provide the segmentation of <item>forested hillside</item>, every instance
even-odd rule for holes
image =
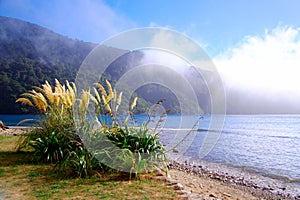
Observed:
[[[21,109],[20,105],[15,103],[16,98],[22,93],[29,89],[34,85],[39,85],[46,80],[53,81],[58,77],[60,81],[69,80],[74,80],[78,68],[85,57],[96,45],[94,44],[68,38],[55,33],[45,28],[30,23],[15,19],[3,17],[0,17],[0,93],[1,97],[0,104],[0,113],[5,114],[20,113],[26,111]]]
[[[53,84],[56,77],[61,82],[65,82],[65,80],[74,81],[78,70],[82,62],[92,49],[96,47],[96,44],[86,42],[69,38],[37,25],[16,19],[4,17],[0,17],[0,114],[17,114],[32,113],[33,111],[14,102],[20,95],[35,86],[39,86],[47,80]],[[161,99],[166,99],[164,105],[166,109],[170,109],[174,113],[180,113],[180,105],[175,95],[168,89],[155,84],[142,87],[136,91],[138,96],[141,97],[138,102],[137,113],[146,112],[149,107]],[[132,68],[139,65],[143,57],[143,53],[138,51],[132,52],[128,52],[124,50],[101,46],[109,56],[117,54],[125,54],[110,65],[100,81],[108,79],[114,84],[121,76]],[[207,97],[209,97],[207,89],[200,84],[194,87],[203,88],[197,95],[200,101],[201,107],[208,111],[210,103]],[[187,71],[185,77],[195,83],[198,78],[193,76],[193,71]],[[190,110],[193,110],[193,106],[191,106]]]

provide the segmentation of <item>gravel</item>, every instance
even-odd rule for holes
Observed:
[[[281,185],[282,184],[274,185],[266,183],[262,180],[258,179],[251,179],[251,174],[245,177],[244,174],[236,172],[234,175],[234,173],[222,172],[222,170],[215,171],[206,166],[202,164],[196,164],[185,161],[181,163],[173,161],[170,161],[169,166],[170,169],[174,169],[180,171],[190,174],[196,175],[202,177],[206,177],[217,180],[230,185],[241,188],[246,191],[250,191],[253,195],[268,199],[281,199],[296,200],[300,200],[300,194],[292,193],[288,192],[286,187]]]

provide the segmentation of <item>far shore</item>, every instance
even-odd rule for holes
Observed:
[[[292,194],[285,192],[286,188],[276,188],[272,186],[268,186],[256,184],[253,180],[249,180],[249,177],[238,176],[227,173],[225,169],[222,172],[222,168],[215,171],[202,164],[201,165],[187,162],[187,161],[179,163],[180,162],[170,161],[169,164],[170,169],[167,178],[164,174],[160,179],[169,183],[170,187],[172,187],[185,197],[188,199],[292,199],[300,199],[300,194]],[[0,129],[0,136],[18,136],[26,134],[32,127],[26,127],[12,126],[5,130]]]

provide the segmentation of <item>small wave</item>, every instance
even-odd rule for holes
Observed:
[[[253,173],[261,175],[262,177],[266,177],[270,178],[274,180],[277,180],[285,182],[285,183],[300,184],[300,178],[292,178],[288,176],[284,175],[276,174],[268,172],[266,170],[254,167],[246,166],[241,166],[229,164],[222,163],[230,167],[243,170],[244,171],[246,171],[251,174]]]
[[[300,139],[300,137],[292,136],[270,136],[268,137],[277,138],[290,139]]]
[[[269,173],[262,173],[264,176],[274,179],[283,181],[289,183],[293,183],[300,184],[300,179],[298,178],[292,178],[287,176],[275,174]]]
[[[200,128],[198,128],[197,131],[200,132],[219,132],[222,130],[214,129]]]
[[[221,130],[223,134],[232,134],[246,136],[251,136],[256,135],[260,137],[268,137],[275,138],[292,139],[296,139],[296,140],[300,139],[300,136],[293,134],[286,136],[288,135],[277,135],[273,134],[276,133],[278,134],[279,131],[269,130],[251,129],[224,129],[222,130]],[[200,132],[219,132],[221,131],[216,129],[202,128],[198,128],[197,131]]]
[[[197,129],[182,128],[163,128],[160,130],[167,131],[197,131]]]

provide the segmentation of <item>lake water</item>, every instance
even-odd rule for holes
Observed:
[[[33,124],[37,120],[41,118],[39,115],[6,115],[0,114],[0,120],[3,121],[4,124],[8,126],[15,126],[19,124],[20,126],[28,126]],[[26,119],[30,120],[20,124],[19,123],[23,120],[28,120]]]
[[[185,138],[189,142],[180,141],[189,148],[179,148],[179,152],[183,149],[183,155],[178,159],[193,161],[206,161],[209,163],[215,163],[239,170],[239,172],[250,172],[252,173],[249,177],[253,178],[253,172],[255,175],[261,175],[261,177],[268,177],[268,183],[280,181],[280,187],[286,187],[289,192],[300,196],[300,115],[226,115],[223,128],[216,143],[210,152],[204,157],[199,156],[201,148],[205,142],[205,138],[210,134],[215,134],[215,130],[209,130],[210,116],[205,116],[200,122],[198,128],[202,131],[197,131]],[[162,136],[163,143],[167,145],[174,140],[174,132],[165,130]],[[212,168],[218,165],[211,165]]]
[[[180,143],[177,148],[182,157],[200,161],[202,160],[214,163],[219,163],[238,168],[256,172],[271,178],[285,181],[287,183],[291,183],[300,188],[300,115],[229,115],[225,116],[223,129],[211,151],[204,157],[199,157],[202,145],[205,143],[205,138],[210,134],[215,134],[215,130],[210,128],[210,124],[212,120],[211,115],[204,115],[197,126],[200,131],[194,131],[190,134],[188,130],[195,125],[195,119],[199,116],[187,116],[184,120],[178,115],[168,115],[161,133],[161,141],[167,146],[174,141]],[[0,115],[0,119],[7,125],[15,125],[21,120],[25,118],[37,118],[37,116],[22,116]],[[135,117],[139,123],[147,120],[147,115],[140,115]],[[175,138],[182,133],[178,133],[174,134],[174,130],[179,128],[183,130],[182,134],[188,137]],[[180,146],[184,147],[182,152]]]

